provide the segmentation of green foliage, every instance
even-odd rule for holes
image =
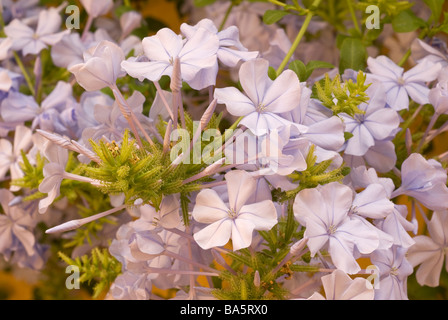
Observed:
[[[315,85],[317,97],[322,102],[324,106],[332,110],[333,114],[336,115],[340,113],[345,113],[353,117],[354,115],[364,113],[357,107],[362,103],[366,103],[370,100],[366,92],[366,91],[370,85],[365,83],[366,79],[366,75],[360,71],[357,76],[357,81],[353,82],[350,78],[347,82],[341,83],[340,75],[336,75],[333,80],[326,73],[325,79]]]
[[[340,49],[340,59],[339,70],[341,74],[347,69],[360,70],[364,70],[368,64],[366,63],[367,57],[367,51],[361,39],[349,37],[343,40]]]
[[[107,249],[101,250],[95,247],[91,252],[90,256],[86,255],[73,259],[61,252],[59,252],[59,257],[68,265],[79,267],[80,275],[78,280],[80,284],[85,283],[93,286],[93,298],[98,298],[104,291],[108,289],[115,279],[121,272],[121,264],[112,256],[110,254]]]
[[[296,61],[291,62],[289,66],[289,69],[295,72],[299,78],[301,82],[303,82],[307,81],[312,74],[316,69],[331,69],[335,67],[333,64],[322,61],[313,60],[309,61],[306,66],[302,61],[298,60],[294,60]]]

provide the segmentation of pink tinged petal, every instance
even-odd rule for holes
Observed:
[[[39,201],[38,210],[39,213],[42,214],[46,212],[48,208],[53,202],[60,194],[60,189],[59,191],[60,182],[59,184],[54,186],[54,188],[49,191],[47,197],[42,199]]]
[[[7,58],[12,45],[12,39],[8,37],[9,38],[6,38],[0,39],[1,40],[0,45],[0,61],[5,59]]]
[[[416,273],[417,282],[421,285],[427,285],[433,287],[439,286],[439,280],[444,261],[444,254],[443,249],[430,238],[426,236],[418,236],[414,238],[416,243],[409,249],[407,257],[408,260],[414,267],[420,265]]]
[[[240,219],[234,219],[232,225],[231,234],[232,246],[234,251],[249,247],[252,241],[253,232],[255,225],[250,220]]]
[[[263,100],[266,90],[271,86],[273,82],[268,76],[269,61],[263,59],[256,59],[245,62],[241,65],[239,73],[241,85],[244,91],[255,106],[258,106]]]
[[[355,213],[367,218],[378,219],[384,218],[390,214],[394,212],[394,203],[390,201],[387,197],[386,191],[382,185],[374,183],[367,186],[363,191],[356,195],[353,201],[353,209]]]
[[[11,162],[10,157],[9,155],[2,152],[0,152],[0,179],[3,179],[9,170]],[[2,143],[1,145],[2,140],[0,140],[0,149],[2,145]],[[1,148],[0,150],[2,150]]]
[[[241,51],[229,48],[220,48],[217,53],[217,56],[220,61],[226,66],[231,67],[235,67],[241,61],[247,61],[258,58],[259,53],[254,51],[249,52],[247,51]]]
[[[237,220],[241,220],[241,219],[250,221],[253,223],[255,230],[262,230],[267,231],[271,229],[276,225],[278,221],[277,216],[277,211],[272,201],[270,200],[264,200],[264,201],[248,205],[244,205],[241,209],[237,218]]]
[[[363,156],[368,150],[371,147],[375,144],[375,142],[372,136],[366,127],[362,125],[358,125],[352,132],[353,136],[348,140],[346,150],[345,148],[345,153],[350,155],[359,156]]]
[[[194,239],[201,248],[205,250],[215,247],[224,246],[229,240],[232,234],[233,224],[232,220],[228,219],[222,219],[224,220],[219,220],[211,224],[193,235]]]
[[[333,182],[327,184],[319,189],[321,195],[325,202],[327,210],[325,219],[328,223],[327,227],[333,226],[337,226],[344,221],[347,217],[352,204],[353,198],[353,192],[351,188],[342,184],[338,182]]]
[[[434,211],[430,221],[427,225],[428,230],[431,237],[435,242],[442,246],[446,246],[448,243],[447,237],[448,235],[448,215],[446,210],[441,211]]]
[[[81,3],[88,13],[93,18],[103,15],[109,12],[113,5],[113,1],[111,0],[81,0]]]
[[[139,62],[127,61],[123,61],[121,65],[124,70],[132,77],[139,79],[139,81],[143,81],[145,79],[152,81],[158,81],[164,75],[171,75],[172,71],[172,65],[164,61]]]
[[[247,203],[256,187],[256,181],[250,174],[243,170],[236,170],[226,173],[225,178],[227,182],[227,186],[229,201],[229,207],[233,210],[238,214],[243,206]]]
[[[1,214],[0,219],[0,252],[3,252],[11,248],[13,244],[12,221],[7,217]]]
[[[281,113],[290,111],[296,108],[300,105],[301,89],[300,82],[295,72],[289,70],[285,70],[280,76],[276,78],[272,85],[269,87],[265,93],[262,103],[266,108],[267,112],[277,113]]]
[[[31,146],[32,142],[32,131],[28,127],[22,126],[17,126],[15,131],[14,142],[14,155],[17,157],[21,156],[21,150],[25,151]]]
[[[380,56],[376,58],[369,57],[367,61],[368,67],[373,74],[393,79],[396,79],[402,76],[404,69],[395,64],[391,59],[385,56]]]
[[[197,195],[196,199],[196,203],[192,213],[194,219],[201,223],[213,223],[219,221],[228,217],[229,208],[226,206],[219,196],[214,190],[210,189],[204,189]]]
[[[51,9],[47,10],[44,10],[40,11],[39,16],[38,24],[36,30],[36,34],[40,37],[46,35],[54,34],[54,33],[60,29],[62,21],[62,19],[59,13],[56,9]]]
[[[217,100],[219,104],[225,104],[228,112],[233,115],[238,117],[247,115],[255,111],[255,107],[253,102],[236,88],[232,87],[225,88],[219,88],[215,89],[214,96]]]
[[[155,36],[147,37],[142,40],[142,44],[145,55],[152,61],[164,61],[169,64],[171,58],[172,59],[178,57],[181,50],[183,46],[182,38],[171,30],[172,29],[164,28],[159,30]]]
[[[370,133],[375,140],[383,140],[389,137],[395,129],[397,129],[400,123],[400,119],[397,112],[395,110],[387,108],[374,112],[367,117],[363,123]]]
[[[325,276],[321,278],[325,292],[327,300],[374,300],[374,290],[373,288],[366,279],[358,277],[352,280],[346,273],[341,270],[337,269],[332,274]]]

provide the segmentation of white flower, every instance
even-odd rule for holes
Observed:
[[[315,293],[307,300],[374,300],[374,289],[370,282],[366,279],[359,277],[352,279],[344,272],[341,270],[337,269],[331,273],[321,278],[326,298],[319,293]]]
[[[192,213],[194,220],[200,223],[210,224],[194,234],[194,238],[201,248],[208,249],[219,246],[224,246],[231,238],[233,246],[233,250],[237,250],[249,247],[252,242],[252,234],[254,230],[270,230],[273,226],[277,224],[277,214],[276,209],[272,201],[268,200],[251,204],[246,204],[256,187],[256,180],[248,173],[241,170],[229,171],[225,176],[227,182],[227,186],[229,199],[229,205],[225,204],[216,191],[209,189],[202,190],[197,196],[195,206]]]
[[[49,10],[42,10],[39,15],[38,24],[36,30],[34,30],[19,20],[15,19],[8,25],[4,29],[7,36],[12,39],[12,44],[11,49],[16,51],[21,50],[24,56],[28,54],[37,54],[42,50],[59,42],[66,34],[70,33],[70,30],[56,32],[60,30],[62,20],[58,11],[51,7]]]
[[[217,53],[219,46],[219,40],[217,35],[212,33],[204,28],[199,28],[193,36],[185,41],[178,35],[168,28],[163,28],[154,36],[144,38],[142,42],[145,56],[150,60],[143,62],[131,61],[135,59],[122,62],[122,66],[129,75],[142,81],[146,78],[151,81],[157,81],[164,75],[172,76],[174,60],[179,57],[182,80],[186,82],[194,89],[199,90],[215,84],[218,68],[217,57]]]
[[[448,234],[448,213],[447,209],[442,211],[435,211],[431,219],[427,225],[429,233],[429,236],[421,235],[414,237],[416,243],[408,249],[408,259],[413,267],[420,265],[416,273],[416,277],[417,281],[421,286],[425,285],[433,287],[439,286],[439,282],[440,276],[444,262],[447,259],[446,252],[448,246],[448,242],[447,238]],[[448,272],[448,264],[445,262],[445,267]]]
[[[111,86],[115,85],[117,79],[125,75],[121,68],[121,63],[125,58],[124,54],[122,49],[111,41],[103,40],[97,45],[84,52],[84,63],[72,65],[69,69],[75,76],[78,83],[87,91],[96,91]]]
[[[259,52],[249,52],[241,43],[239,39],[239,29],[235,26],[231,26],[219,32],[214,23],[209,19],[203,19],[194,26],[191,26],[185,23],[182,24],[180,28],[182,33],[189,39],[193,37],[198,29],[202,27],[206,29],[212,33],[217,35],[219,39],[219,47],[217,54],[218,59],[225,65],[231,67],[235,67],[241,60],[246,61],[257,58]]]
[[[244,90],[245,94],[241,93],[237,88],[233,87],[221,88],[215,89],[215,98],[217,98],[219,103],[225,104],[229,113],[239,117],[244,116],[243,120],[239,123],[250,129],[254,134],[259,135],[266,134],[269,130],[280,129],[293,123],[285,119],[280,114],[296,109],[300,103],[301,93],[301,88],[299,80],[296,74],[290,70],[285,71],[273,81],[269,78],[268,74],[269,62],[263,59],[255,59],[243,63],[240,69],[239,73],[241,85]]]

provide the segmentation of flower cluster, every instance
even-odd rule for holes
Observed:
[[[420,286],[440,287],[448,229],[447,151],[437,149],[439,139],[448,129],[448,54],[445,46],[435,46],[448,29],[448,16],[444,21],[436,5],[418,4],[432,15],[426,22],[406,6],[382,6],[395,32],[423,30],[400,62],[366,49],[365,42],[379,50],[380,36],[359,25],[360,2],[350,0],[330,16],[319,0],[308,6],[297,1],[210,1],[201,18],[180,24],[178,31],[168,27],[151,30],[148,22],[130,1],[84,0],[82,4],[87,17],[82,31],[63,28],[65,2],[58,7],[41,7],[34,1],[3,2],[1,23],[3,32],[0,41],[0,255],[7,266],[57,274],[65,281],[59,258],[84,270],[78,282],[94,285],[94,295],[112,299],[367,299],[409,299]],[[346,24],[333,19],[347,12],[353,13]],[[341,50],[341,59],[325,54]],[[49,290],[40,289],[41,296],[49,297]],[[387,39],[394,32],[380,30]]]

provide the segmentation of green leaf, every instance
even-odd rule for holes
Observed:
[[[339,64],[340,73],[342,73],[347,69],[352,69],[356,71],[360,70],[364,70],[366,67],[367,52],[361,40],[357,38],[346,38],[343,42],[341,46],[340,53],[340,66]]]
[[[275,68],[274,69],[271,65],[268,70],[268,75],[271,80],[275,80],[277,76],[277,74]]]
[[[303,62],[299,60],[294,60],[296,61],[291,62],[289,66],[289,69],[295,72],[299,78],[300,81],[303,82],[307,80],[307,68]]]
[[[426,22],[422,19],[416,16],[414,12],[410,10],[401,11],[398,15],[393,18],[392,22],[392,26],[395,32],[400,33],[411,32],[426,26]]]
[[[269,25],[275,23],[279,21],[285,16],[289,14],[287,11],[279,10],[267,10],[263,16],[263,21],[264,23]]]
[[[445,2],[445,0],[424,0],[424,3],[430,8],[432,13],[430,18],[430,22],[431,20],[437,23],[438,22],[442,12],[443,6]]]

